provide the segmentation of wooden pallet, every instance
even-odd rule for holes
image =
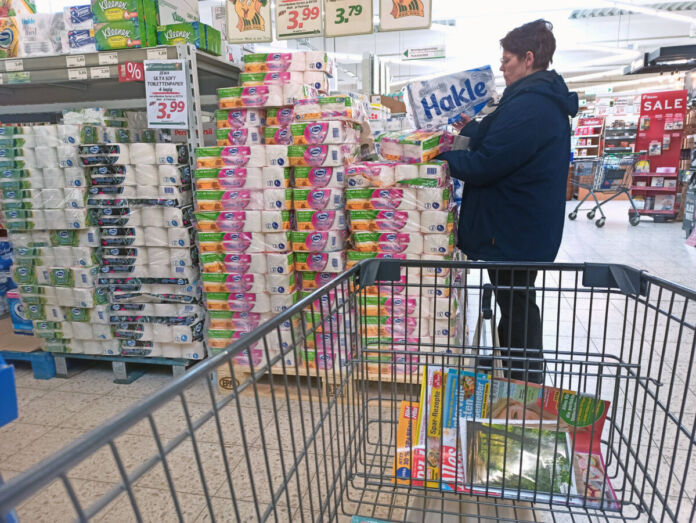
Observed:
[[[50,379],[56,376],[56,369],[54,359],[51,353],[45,352],[41,350],[42,340],[32,335],[22,335],[14,334],[12,323],[10,318],[5,318],[0,321],[0,355],[7,362],[12,362],[25,361],[30,363],[33,373],[35,379]]]
[[[111,363],[114,375],[114,383],[121,384],[129,384],[136,380],[145,374],[146,370],[140,367],[134,369],[132,365],[157,365],[171,367],[172,373],[174,377],[182,376],[188,366],[192,365],[196,361],[181,358],[141,357],[116,356],[62,353],[52,353],[55,361],[56,376],[62,378],[69,378],[70,376],[68,369],[68,360],[106,361]]]

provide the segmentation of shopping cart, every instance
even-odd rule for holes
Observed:
[[[391,521],[552,520],[694,521],[696,476],[696,292],[621,265],[565,264],[511,265],[459,262],[370,260],[353,268],[236,343],[52,457],[0,487],[0,514],[15,506],[27,520],[37,520],[43,509],[52,522],[67,510],[78,519],[134,520],[335,521],[354,515]],[[533,291],[544,329],[543,366],[537,364],[542,390],[569,401],[563,419],[506,414],[495,429],[505,449],[542,447],[542,422],[558,446],[551,461],[532,460],[538,472],[524,477],[511,466],[502,474],[475,482],[469,466],[460,482],[459,458],[452,456],[454,484],[443,473],[423,486],[417,468],[407,475],[395,462],[403,402],[422,405],[427,420],[444,406],[440,401],[419,402],[422,380],[432,370],[463,371],[496,378],[498,387],[509,382],[499,367],[530,360],[521,353],[496,346],[490,326],[496,322],[496,300],[528,298]],[[604,472],[569,480],[568,467],[579,455],[559,437],[561,423],[571,427],[579,416],[607,415],[591,455]],[[438,468],[437,449],[444,449],[445,430],[427,438],[424,449],[417,449],[412,425],[412,443],[400,446],[410,460],[422,451],[428,468]],[[482,420],[460,419],[457,428],[476,422],[485,427],[491,414]],[[410,331],[397,343],[399,318]],[[587,401],[608,408],[582,410]],[[541,471],[558,471],[556,478],[541,478]],[[530,461],[523,452],[519,461],[529,471]],[[505,273],[517,286],[501,285]]]
[[[588,192],[568,216],[570,220],[575,220],[581,207],[588,198],[593,197],[595,204],[587,214],[587,218],[593,220],[598,210],[601,217],[597,219],[595,223],[597,227],[604,227],[606,220],[606,216],[602,210],[602,206],[622,195],[626,195],[634,211],[629,218],[630,225],[636,226],[640,221],[640,216],[630,193],[632,182],[632,175],[635,164],[639,160],[639,155],[622,155],[618,156],[606,155],[600,158],[585,160],[575,160],[573,164],[574,168],[570,183],[575,187],[584,189]],[[597,197],[597,193],[612,194],[609,198],[600,202]]]

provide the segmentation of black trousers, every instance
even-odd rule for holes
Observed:
[[[530,288],[534,286],[538,271],[505,269],[501,270],[489,269],[489,278],[494,287],[494,292],[500,313],[498,327],[498,332],[503,366],[511,378],[541,384],[544,380],[543,372],[544,366],[542,359],[543,332],[540,311],[536,303],[536,292]],[[520,289],[512,290],[505,287],[520,287]],[[518,358],[512,360],[505,357]]]

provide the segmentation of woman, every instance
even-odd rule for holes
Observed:
[[[570,93],[563,79],[554,71],[548,71],[556,46],[551,24],[543,19],[514,28],[501,41],[503,52],[501,68],[507,86],[497,109],[479,123],[465,117],[460,127],[462,135],[471,137],[470,150],[444,153],[438,157],[449,162],[452,176],[465,182],[459,221],[458,246],[470,259],[505,262],[550,262],[555,259],[561,242],[565,212],[565,195],[570,154],[570,117],[577,115],[578,99],[576,93]],[[539,383],[543,381],[542,326],[533,288],[537,271],[505,269],[488,271],[501,313],[498,329],[500,342],[504,354],[513,358],[508,362],[513,369],[530,369],[513,372],[510,377]]]

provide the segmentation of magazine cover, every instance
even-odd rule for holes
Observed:
[[[570,446],[571,442],[568,432],[556,429],[553,423],[538,423],[534,428],[517,423],[497,424],[476,420],[463,423],[461,431],[461,440],[466,462],[466,486],[474,492],[510,497],[532,500],[545,501],[565,502],[568,495],[576,495],[575,477],[572,471]]]

